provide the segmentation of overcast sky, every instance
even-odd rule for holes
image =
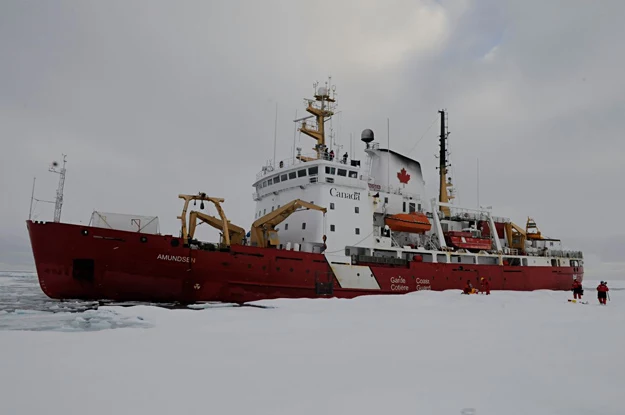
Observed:
[[[254,218],[253,182],[262,165],[273,156],[275,106],[278,102],[278,160],[292,154],[295,111],[304,112],[303,98],[311,96],[313,82],[331,77],[336,85],[341,113],[331,122],[339,142],[349,149],[351,132],[361,152],[360,131],[371,127],[379,141],[386,143],[386,121],[389,117],[391,148],[421,161],[430,197],[436,196],[437,110],[449,110],[451,161],[460,204],[477,204],[477,159],[480,167],[480,203],[523,226],[529,214],[546,235],[563,238],[566,247],[587,249],[620,273],[625,234],[619,211],[624,202],[625,106],[624,1],[525,0],[265,1],[5,1],[0,2],[0,213],[0,269],[28,262],[29,255],[25,229],[33,176],[37,176],[36,198],[54,199],[58,176],[46,171],[50,162],[68,154],[63,221],[88,223],[92,210],[108,211],[159,216],[162,232],[178,234],[179,193],[205,192],[226,199],[225,210],[232,222],[248,228]],[[53,219],[53,204],[38,204],[35,213],[39,219]],[[315,143],[304,135],[296,141],[307,151]]]

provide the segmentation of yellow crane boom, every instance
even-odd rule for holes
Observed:
[[[189,236],[187,229],[186,215],[189,202],[199,200],[201,201],[200,208],[204,209],[204,200],[214,204],[218,212],[221,219],[223,238],[224,236],[224,242],[226,246],[230,246],[230,237],[229,226],[225,225],[229,223],[223,210],[220,204],[226,201],[222,198],[216,198],[207,196],[206,193],[201,192],[195,195],[190,195],[180,194],[179,197],[185,201],[181,216],[176,217],[181,220],[181,231],[183,240],[185,245],[188,244]]]
[[[197,211],[191,211],[189,215],[189,225],[188,238],[193,239],[198,220],[199,220],[217,229],[224,230],[223,220],[213,216]],[[239,245],[242,244],[245,236],[245,230],[239,226],[235,225],[228,221],[228,230],[230,238],[230,243]]]
[[[309,209],[321,211],[325,215],[328,209],[297,199],[296,199],[258,219],[252,224],[251,233],[251,244],[260,247],[266,247],[270,245],[275,246],[280,242],[275,227],[299,209],[309,210]]]
[[[525,243],[527,238],[526,231],[514,223],[510,222],[505,224],[505,228],[508,242],[508,245],[512,248],[517,249],[521,251],[525,251]],[[495,233],[496,236],[496,230]]]

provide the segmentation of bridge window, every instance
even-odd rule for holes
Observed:
[[[336,168],[334,167],[326,166],[325,169],[326,174],[330,174],[334,175],[336,172]]]
[[[317,175],[318,173],[318,167],[316,166],[314,167],[312,167],[308,169],[309,176],[310,175]]]
[[[335,225],[330,225],[330,231],[333,232],[335,231]]]
[[[280,176],[281,180],[282,181],[286,181],[287,179],[287,174],[283,174]]]
[[[357,172],[353,171],[349,171],[349,177],[352,178],[358,178],[358,176]]]
[[[277,176],[273,178],[273,183],[275,184],[280,182],[280,178],[281,177]]]
[[[297,175],[299,176],[297,177],[302,177],[306,176],[306,169],[301,169],[303,170],[298,170]]]
[[[405,212],[406,212],[406,203],[404,200],[403,204],[403,208],[402,211]]]
[[[409,203],[409,212],[411,213],[415,212],[415,203]]]
[[[341,176],[346,177],[347,173],[348,172],[344,169],[338,169],[338,175]]]
[[[289,179],[295,179],[296,177],[296,172],[292,171],[294,172],[289,172],[288,177],[289,175]]]

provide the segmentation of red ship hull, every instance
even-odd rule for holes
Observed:
[[[450,289],[462,289],[468,279],[478,288],[480,276],[489,278],[491,290],[570,290],[573,277],[583,280],[583,268],[565,267],[476,265],[441,263],[410,262],[405,266],[369,264],[372,274],[381,289],[355,289],[342,287],[326,258],[323,254],[233,245],[227,252],[190,249],[182,246],[180,238],[164,235],[145,234],[59,223],[26,222],[27,224],[41,288],[47,296],[56,299],[72,299],[191,303],[205,301],[240,303],[273,298],[311,298],[328,297],[351,298],[362,295],[400,294],[427,289],[438,291]]]

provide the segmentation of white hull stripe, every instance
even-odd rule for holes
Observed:
[[[371,267],[365,266],[336,264],[330,263],[330,265],[341,287],[341,288],[354,289],[370,289],[379,290],[381,289],[370,268]]]

